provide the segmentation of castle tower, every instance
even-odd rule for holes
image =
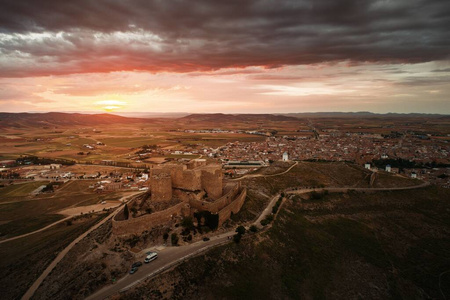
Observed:
[[[216,200],[222,196],[223,188],[223,176],[222,171],[220,165],[215,165],[210,167],[202,169],[201,177],[201,181],[202,187],[206,192],[209,198]]]
[[[151,192],[151,200],[155,202],[170,201],[172,198],[172,182],[170,174],[162,173],[157,175],[153,175],[152,178],[150,186]]]

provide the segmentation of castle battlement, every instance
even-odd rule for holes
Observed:
[[[217,216],[217,223],[219,227],[230,217],[231,213],[237,213],[241,209],[246,197],[246,191],[238,182],[224,193],[223,188],[223,179],[222,166],[219,164],[209,164],[203,159],[191,160],[188,164],[166,164],[151,169],[149,193],[150,193],[150,201],[154,203],[169,202],[174,199],[181,201],[176,205],[162,211],[155,212],[126,220],[122,220],[119,218],[113,218],[113,232],[118,235],[135,234],[140,234],[143,228],[149,228],[160,225],[165,224],[178,217],[192,216],[197,212],[207,211]]]

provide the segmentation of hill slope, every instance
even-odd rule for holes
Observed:
[[[450,295],[450,241],[450,214],[449,191],[432,187],[420,190],[372,193],[329,194],[320,199],[310,200],[288,200],[282,208],[278,218],[268,232],[257,235],[248,235],[238,244],[231,244],[215,249],[204,255],[194,258],[171,271],[150,280],[122,295],[120,299],[188,299],[194,297],[202,299],[427,299],[443,299],[442,295]]]
[[[125,123],[138,123],[151,122],[151,119],[139,118],[131,118],[119,116],[111,114],[91,114],[69,113],[49,112],[51,113],[0,113],[0,127],[24,127],[47,126],[61,126],[68,125],[66,126],[81,125],[91,125]]]
[[[227,114],[218,113],[214,114],[193,114],[183,117],[177,120],[183,121],[194,122],[208,122],[215,123],[238,122],[249,122],[280,121],[297,121],[297,119],[293,117],[284,116],[280,115],[264,114]]]

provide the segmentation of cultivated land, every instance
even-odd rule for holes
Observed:
[[[122,192],[103,194],[97,194],[87,188],[95,181],[85,180],[71,180],[61,185],[55,192],[36,195],[29,194],[38,187],[47,183],[44,181],[16,184],[0,189],[0,197],[2,201],[0,204],[0,240],[9,238],[37,230],[61,219],[65,217],[59,212],[70,207],[85,206],[100,203],[103,201],[117,201],[123,196]]]
[[[0,284],[2,287],[2,299],[19,299],[25,293],[28,288],[39,276],[42,272],[57,254],[61,250],[79,235],[85,231],[106,215],[89,215],[77,217],[70,223],[61,223],[45,231],[31,235],[25,238],[7,242],[0,245],[0,255],[2,258],[0,261],[0,271],[2,275],[0,278]]]
[[[11,178],[7,167],[0,185],[0,231],[0,255],[5,258],[0,264],[0,282],[5,288],[4,299],[18,299],[64,247],[105,216],[90,213],[17,240],[6,240],[39,230],[64,218],[63,212],[70,213],[118,205],[123,197],[145,192],[148,181],[140,183],[141,173],[155,163],[202,158],[221,160],[265,160],[269,167],[247,171],[227,169],[226,180],[239,181],[247,188],[247,198],[241,210],[215,232],[200,232],[191,228],[192,241],[187,239],[179,218],[166,226],[151,227],[140,236],[114,237],[110,220],[75,245],[43,282],[34,295],[36,299],[81,299],[125,276],[132,283],[132,275],[126,275],[131,264],[145,256],[145,249],[161,249],[161,266],[169,262],[163,253],[179,253],[167,242],[168,251],[164,252],[163,233],[177,233],[187,254],[191,244],[200,243],[205,234],[212,239],[203,245],[215,244],[216,234],[232,234],[238,225],[251,225],[264,210],[270,215],[272,205],[282,191],[287,195],[274,222],[263,231],[245,235],[239,244],[229,244],[212,250],[146,282],[117,297],[158,299],[165,298],[294,298],[439,298],[450,293],[449,236],[449,190],[438,187],[448,185],[448,147],[450,122],[446,116],[360,116],[346,117],[311,115],[293,116],[249,115],[231,116],[222,114],[189,116],[177,119],[129,119],[107,115],[93,117],[53,114],[43,118],[25,116],[4,119],[0,113],[0,160],[14,159],[30,155],[46,158],[72,160],[77,164],[49,171],[47,166],[21,165],[14,170],[21,176],[20,180]],[[400,174],[385,173],[383,160],[376,175],[362,166],[369,159],[378,159],[390,148],[389,158],[400,164]],[[359,189],[410,187],[420,186],[424,181],[409,178],[411,171],[417,171],[419,177],[438,185],[402,191],[363,191]],[[116,189],[94,192],[102,180],[124,185]],[[53,192],[33,193],[40,187],[56,180],[60,183]],[[277,162],[285,150],[297,161]],[[103,159],[123,163],[121,167],[101,165]],[[420,170],[406,165],[411,162],[428,165]],[[72,173],[69,180],[54,177]],[[346,188],[344,192],[332,192],[331,188]],[[32,173],[35,179],[23,179]],[[151,266],[140,271],[150,273]]]

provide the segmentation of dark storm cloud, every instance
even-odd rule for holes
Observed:
[[[344,0],[272,1],[255,0],[251,1],[120,1],[92,0],[72,1],[0,0],[2,8],[0,12],[0,50],[3,57],[0,61],[0,76],[19,76],[128,70],[184,72],[215,70],[230,67],[264,66],[268,68],[280,66],[349,60],[355,62],[420,62],[448,59],[450,42],[450,3],[446,0],[404,0],[392,1]]]

